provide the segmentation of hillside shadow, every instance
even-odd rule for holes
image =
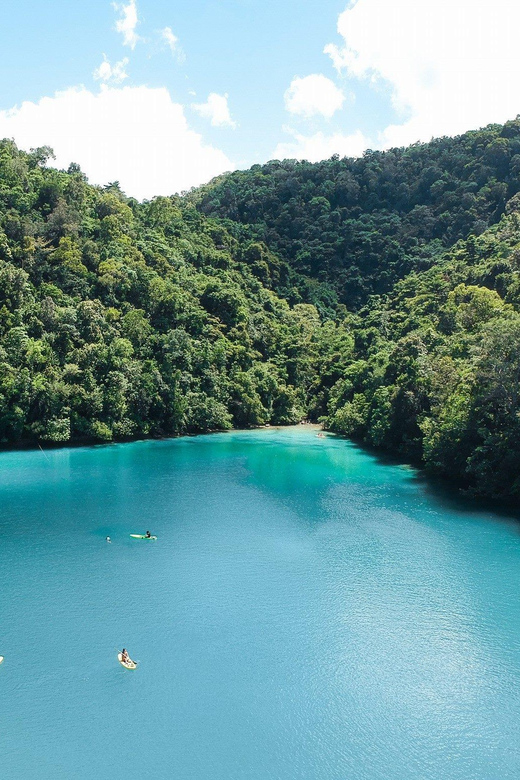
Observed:
[[[406,468],[410,470],[410,479],[421,491],[427,497],[446,509],[462,513],[489,513],[506,520],[513,521],[518,524],[520,531],[520,508],[516,500],[509,501],[471,496],[457,481],[431,474],[418,462],[408,459],[401,455],[381,451],[376,448],[352,440],[342,436],[337,437],[349,442],[358,451],[369,455],[380,465]]]

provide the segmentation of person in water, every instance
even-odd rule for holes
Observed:
[[[106,540],[109,544],[111,542],[111,538],[108,536],[107,535]]]

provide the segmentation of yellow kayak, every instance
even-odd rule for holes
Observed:
[[[137,663],[131,660],[127,661],[123,661],[122,653],[118,653],[118,659],[122,666],[127,669],[136,669],[137,667]]]

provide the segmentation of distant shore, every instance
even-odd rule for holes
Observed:
[[[0,443],[0,452],[42,450],[53,450],[74,447],[104,446],[114,444],[130,443],[138,441],[161,441],[185,437],[194,437],[211,434],[216,434],[241,431],[272,429],[297,428],[302,427],[319,430],[324,430],[321,424],[305,421],[287,425],[268,424],[243,428],[216,429],[212,430],[192,432],[175,433],[160,435],[138,435],[130,437],[115,438],[105,441],[92,437],[77,437],[65,442],[39,441],[25,439],[12,443]]]

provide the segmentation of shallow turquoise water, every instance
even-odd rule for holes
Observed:
[[[0,653],[7,657],[0,669],[0,776],[9,780],[142,780],[510,780],[520,778],[520,527],[517,522],[436,494],[411,468],[384,464],[342,439],[316,437],[314,430],[297,428],[234,433],[164,441],[0,455]],[[135,673],[123,670],[115,653],[123,645],[141,662]],[[149,529],[160,537],[156,543],[132,541],[128,534]]]

